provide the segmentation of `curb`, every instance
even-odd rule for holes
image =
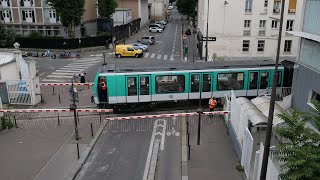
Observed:
[[[74,180],[80,171],[83,166],[90,155],[93,148],[98,139],[103,131],[103,130],[105,127],[109,122],[110,121],[103,121],[103,123],[100,127],[96,133],[94,138],[92,139],[90,143],[86,148],[84,152],[82,153],[80,158],[73,168],[70,172],[66,180]]]
[[[188,180],[188,149],[187,130],[186,117],[182,117],[181,135],[182,140],[181,151],[181,180]]]

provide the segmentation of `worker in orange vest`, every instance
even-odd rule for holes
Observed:
[[[103,80],[100,84],[101,86],[101,90],[105,91],[107,89],[106,84]]]
[[[214,97],[213,97],[209,99],[209,105],[210,111],[214,111],[215,108],[217,104],[217,102]],[[210,117],[213,117],[213,115],[210,115]]]

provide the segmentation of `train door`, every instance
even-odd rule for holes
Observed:
[[[201,98],[209,98],[211,95],[211,74],[203,73],[191,73],[190,76],[190,86],[189,99],[199,99],[200,97],[200,91],[202,92],[201,94]]]
[[[126,76],[126,102],[129,103],[138,102],[138,76]]]
[[[263,70],[261,71],[260,72],[260,78],[258,91],[258,95],[262,95],[261,94],[266,92],[268,93],[272,92],[270,91],[272,90],[267,88],[270,87],[270,77],[271,75],[270,70]]]
[[[258,91],[259,83],[258,83],[260,78],[259,77],[259,71],[249,71],[249,81],[247,89],[247,96],[256,96],[258,95]]]
[[[139,78],[139,85],[138,90],[139,88],[139,93],[138,98],[139,102],[151,102],[151,90],[150,79],[150,75],[140,75]]]

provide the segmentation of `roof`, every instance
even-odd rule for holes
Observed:
[[[297,36],[302,37],[308,39],[310,39],[314,41],[320,42],[320,35],[313,34],[305,32],[300,32],[290,31],[286,31],[287,33]]]
[[[267,117],[268,117],[270,104],[270,99],[266,97],[257,97],[251,100],[251,102]],[[285,122],[276,115],[285,111],[276,103],[275,104],[273,120],[273,125],[276,125],[280,123],[282,123]]]
[[[254,105],[251,101],[244,97],[239,97],[236,99],[241,105],[241,110],[243,110],[246,114],[248,118],[252,124],[253,126],[258,125],[267,125],[267,119],[265,115]]]
[[[5,64],[9,63],[15,60],[15,57],[13,53],[5,53],[1,52],[0,55],[0,66],[4,65]]]
[[[231,69],[236,67],[237,68],[253,68],[257,67],[268,66],[272,67],[276,64],[274,60],[259,60],[253,61],[247,60],[243,60],[241,61],[224,61],[196,62],[174,63],[162,63],[158,62],[152,63],[143,63],[145,64],[137,63],[124,63],[112,64],[108,64],[108,71],[111,72],[121,73],[136,72],[144,72],[165,71],[189,70],[194,70],[217,69]]]

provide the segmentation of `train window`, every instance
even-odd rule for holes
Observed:
[[[210,92],[211,88],[211,75],[209,74],[203,74],[203,90],[201,91],[206,92]]]
[[[244,73],[219,73],[218,76],[217,90],[232,90],[230,89],[236,90],[243,89],[244,83]]]
[[[249,89],[257,89],[258,85],[258,72],[250,72],[250,82]]]
[[[260,89],[266,89],[268,86],[268,74],[270,73],[266,72],[262,72],[261,74],[260,83]]]
[[[278,71],[278,76],[277,83],[277,87],[281,87],[281,85],[282,79],[281,81],[282,76],[282,72],[280,71]]]
[[[149,77],[145,76],[147,77],[140,77],[140,95],[149,95]]]
[[[194,74],[192,75],[191,76],[191,92],[199,92],[199,81],[200,77],[199,79],[200,75],[198,74]]]
[[[185,90],[185,76],[183,75],[164,75],[162,76],[157,76],[156,79],[156,93],[177,93],[184,92]]]
[[[137,88],[136,81],[136,77],[128,77],[127,80],[128,84],[127,82],[128,92],[128,96],[137,96]]]

